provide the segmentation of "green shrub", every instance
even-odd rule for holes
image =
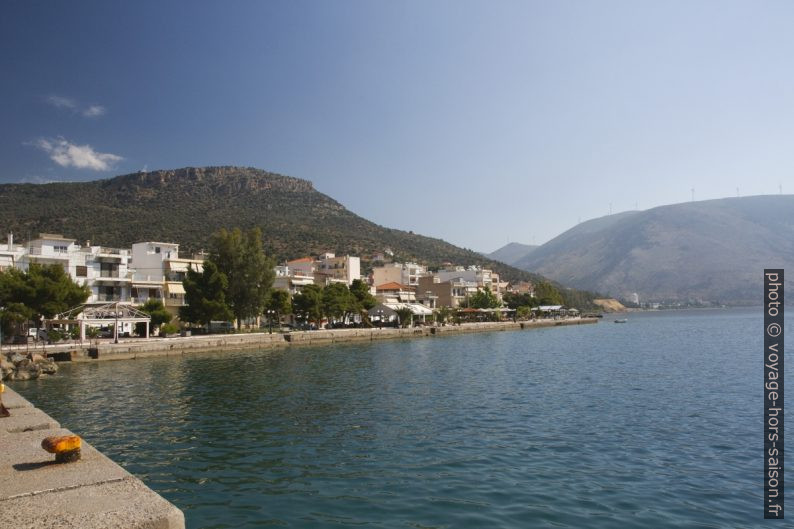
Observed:
[[[163,335],[175,334],[179,332],[179,327],[176,325],[172,323],[168,323],[163,325],[160,327],[160,334]]]
[[[165,324],[160,326],[160,333],[161,335],[166,334],[175,334],[179,332],[179,327],[172,323],[167,323]]]

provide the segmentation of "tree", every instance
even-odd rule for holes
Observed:
[[[479,290],[469,298],[469,307],[481,309],[496,308],[501,305],[496,295],[491,292],[490,288],[486,287],[482,290]]]
[[[559,290],[550,283],[546,281],[538,281],[535,286],[535,295],[540,305],[561,305],[565,303]]]
[[[520,293],[508,292],[503,295],[503,300],[506,306],[512,309],[517,309],[520,307],[530,307],[538,305],[538,300],[527,293]]]
[[[408,327],[412,320],[413,312],[409,309],[405,307],[403,308],[399,308],[394,311],[398,315],[400,325],[404,328]]]
[[[331,318],[345,320],[348,315],[356,312],[358,305],[356,297],[352,294],[347,285],[340,283],[331,283],[324,288],[322,295],[323,310],[326,315]]]
[[[293,301],[293,311],[296,313],[301,313],[304,317],[310,321],[319,322],[323,315],[323,293],[319,286],[311,284],[303,287],[301,291],[294,296]]]
[[[228,283],[225,275],[219,271],[216,265],[212,261],[206,260],[203,266],[203,272],[199,272],[189,268],[183,283],[185,291],[185,299],[186,305],[179,309],[180,318],[184,321],[201,324],[208,324],[212,321],[230,321],[234,316],[226,302],[225,293]]]
[[[516,318],[521,319],[527,319],[531,317],[531,308],[528,306],[519,306],[516,310]]]
[[[154,327],[158,327],[161,325],[169,323],[172,319],[172,315],[165,307],[160,299],[150,298],[146,302],[140,309],[141,311],[150,315],[151,319],[151,325]]]
[[[453,314],[453,310],[447,306],[438,308],[435,312],[436,321],[439,323],[446,323],[447,319]]]
[[[60,313],[84,303],[90,295],[89,289],[74,282],[61,265],[46,265],[30,264],[27,274],[27,281],[32,290],[33,297],[24,303],[34,310],[34,319],[38,320],[40,317],[51,318]]]
[[[22,302],[31,296],[30,288],[26,283],[25,274],[20,270],[12,268],[4,272],[0,271],[0,306],[2,310],[0,314],[0,321],[3,336],[7,337],[20,332],[21,325],[33,318],[34,311]]]
[[[374,307],[377,303],[376,299],[370,292],[369,286],[363,281],[359,279],[352,280],[350,287],[350,291],[356,299],[359,305],[361,310],[367,311]]]
[[[5,307],[1,316],[4,333],[29,320],[33,320],[38,328],[41,318],[52,318],[57,314],[84,303],[90,295],[89,289],[74,282],[61,265],[40,265],[35,263],[30,265],[27,272],[16,269],[0,272],[0,306]]]
[[[257,227],[243,233],[238,227],[230,231],[221,229],[212,236],[208,261],[212,261],[227,278],[226,299],[237,321],[238,329],[243,319],[255,317],[262,313],[275,276],[273,261],[265,255],[262,242],[262,231]]]
[[[292,313],[292,301],[289,292],[279,289],[273,289],[269,294],[268,299],[266,304],[266,308],[275,312],[276,321],[280,321],[281,315]]]

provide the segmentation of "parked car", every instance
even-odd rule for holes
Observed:
[[[32,338],[36,341],[48,341],[49,339],[48,332],[44,329],[29,328],[28,331],[28,337]]]

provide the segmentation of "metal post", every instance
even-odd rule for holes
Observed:
[[[114,314],[115,314],[114,335],[114,343],[116,344],[120,343],[118,341],[118,302],[116,302],[115,305],[115,309]]]

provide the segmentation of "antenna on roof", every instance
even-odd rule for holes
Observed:
[[[736,196],[739,197],[740,197],[740,193],[739,188],[738,186],[736,189]]]

